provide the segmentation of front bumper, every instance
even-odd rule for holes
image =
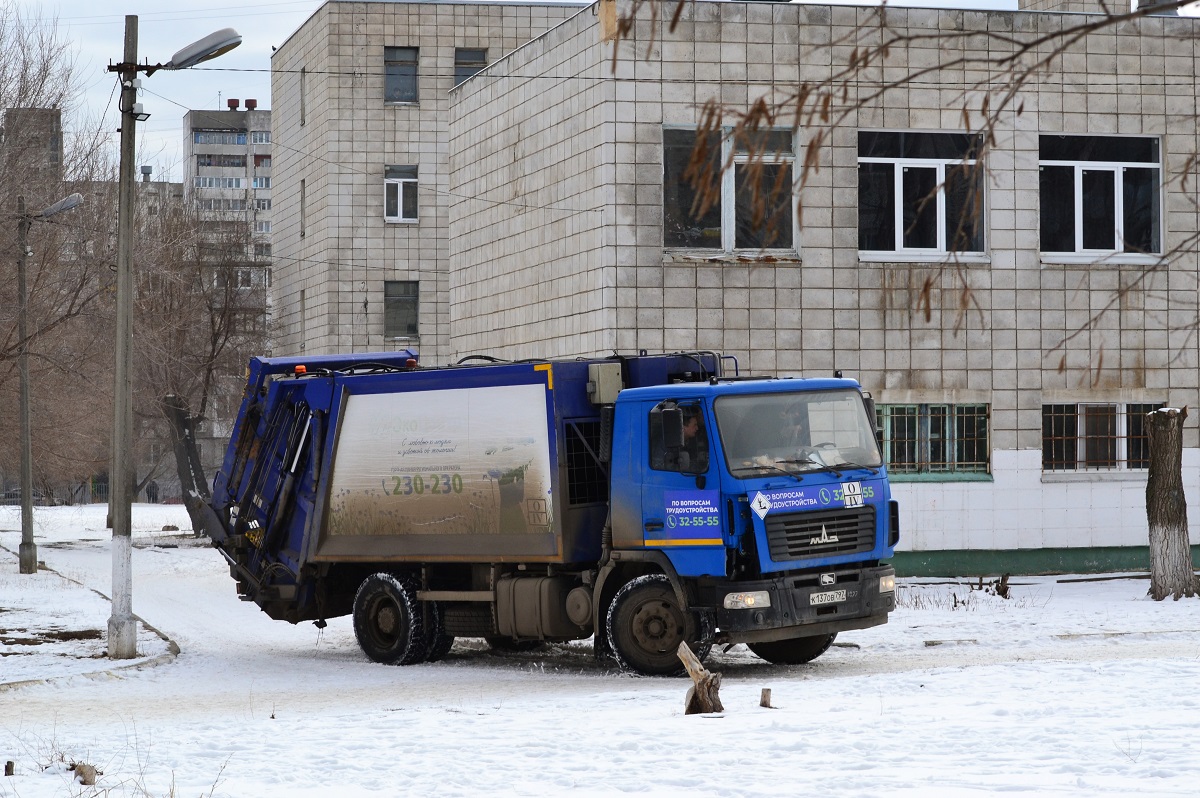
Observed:
[[[885,565],[866,568],[837,568],[750,582],[721,582],[704,587],[698,599],[713,609],[717,630],[716,641],[720,643],[763,642],[866,628],[885,623],[890,612],[895,609],[895,591],[880,593],[880,577],[894,577],[894,568]],[[766,591],[770,596],[770,607],[732,610],[722,608],[726,592]],[[844,600],[813,604],[812,594],[826,594],[843,589],[846,595]]]

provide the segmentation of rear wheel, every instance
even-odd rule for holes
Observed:
[[[423,605],[425,610],[426,638],[427,653],[426,662],[438,662],[447,655],[453,646],[454,637],[445,633],[443,619],[443,607],[436,602],[425,602]]]
[[[416,581],[410,577],[377,572],[368,577],[358,589],[354,602],[353,617],[355,634],[361,648],[371,660],[385,664],[408,665],[424,661],[429,655],[429,644],[419,603],[416,598]]]
[[[620,667],[646,675],[675,675],[685,671],[677,653],[679,643],[686,641],[699,659],[706,656],[710,647],[704,640],[708,637],[707,626],[702,617],[681,608],[669,578],[661,573],[638,577],[621,587],[615,595],[607,615],[608,642]]]
[[[836,638],[835,634],[811,636],[771,642],[749,643],[748,646],[753,653],[772,664],[793,665],[808,663],[828,650]]]

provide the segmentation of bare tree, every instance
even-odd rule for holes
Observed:
[[[35,480],[49,493],[107,474],[111,434],[112,356],[115,305],[116,173],[111,133],[75,113],[71,104],[78,95],[71,51],[55,20],[28,16],[14,0],[0,0],[0,44],[8,55],[0,65],[0,110],[4,118],[0,141],[0,206],[15,211],[18,194],[33,213],[71,193],[82,192],[86,202],[72,212],[30,224],[29,237],[28,341],[18,337],[16,289],[11,280],[0,283],[0,395],[11,395],[14,408],[18,389],[17,356],[23,345],[29,344]],[[267,270],[258,262],[245,217],[203,221],[167,183],[139,183],[135,256],[135,439],[139,489],[171,467],[171,434],[159,399],[166,394],[180,395],[197,417],[204,416],[217,395],[229,407],[241,390],[235,379],[249,354],[265,351]],[[16,414],[0,414],[0,471],[14,472],[19,456]],[[17,223],[11,215],[11,224],[0,225],[0,256],[10,263],[17,259]]]
[[[15,396],[18,389],[17,355],[24,346],[29,349],[34,478],[48,494],[103,469],[108,445],[101,420],[109,398],[97,382],[107,365],[108,349],[99,345],[94,328],[101,310],[106,263],[104,202],[96,202],[94,187],[104,185],[113,173],[107,135],[72,113],[71,103],[76,95],[73,55],[55,20],[26,15],[16,3],[0,2],[0,43],[9,55],[0,66],[0,110],[3,114],[3,131],[0,140],[0,206],[15,211],[17,195],[25,197],[27,212],[33,214],[75,191],[88,195],[83,206],[50,219],[30,218],[27,255],[29,324],[25,341],[18,336],[16,288],[9,280],[0,285],[0,393]],[[10,470],[18,459],[15,413],[0,415],[0,469]],[[0,249],[6,261],[17,259],[17,221],[10,216],[11,223],[0,226]]]
[[[134,409],[140,434],[139,453],[143,466],[138,488],[176,467],[175,446],[182,440],[193,440],[194,424],[205,419],[216,437],[224,437],[222,429],[213,428],[231,417],[241,396],[241,374],[249,356],[267,351],[267,314],[268,266],[256,258],[256,245],[244,213],[202,214],[179,198],[158,204],[142,203],[156,212],[141,219],[144,240],[154,242],[137,256],[142,263],[137,299],[136,382],[140,387]],[[190,485],[192,470],[179,471],[185,502],[195,486]],[[173,397],[170,405],[162,403],[165,396]]]

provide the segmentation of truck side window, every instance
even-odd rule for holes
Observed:
[[[709,451],[708,438],[700,406],[681,406],[682,418],[682,446],[667,440],[660,414],[652,410],[649,419],[650,463],[651,469],[687,473],[702,473],[708,470]]]

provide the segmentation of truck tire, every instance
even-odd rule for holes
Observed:
[[[681,608],[669,578],[662,574],[651,574],[635,578],[621,587],[615,595],[607,613],[606,628],[609,646],[621,669],[652,676],[678,675],[685,671],[677,653],[679,643],[686,640],[698,658],[703,659],[712,647],[705,617]]]
[[[836,638],[835,634],[811,636],[778,641],[747,644],[751,651],[761,658],[773,664],[786,665],[795,665],[808,663],[828,650]]]
[[[423,617],[416,596],[416,581],[410,577],[381,572],[369,576],[360,586],[355,596],[353,612],[354,631],[361,649],[372,661],[393,665],[409,665],[425,661],[429,652]]]
[[[443,621],[443,607],[436,602],[425,602],[426,614],[426,643],[427,651],[426,662],[436,662],[442,660],[452,648],[455,638],[445,633],[445,629]]]

